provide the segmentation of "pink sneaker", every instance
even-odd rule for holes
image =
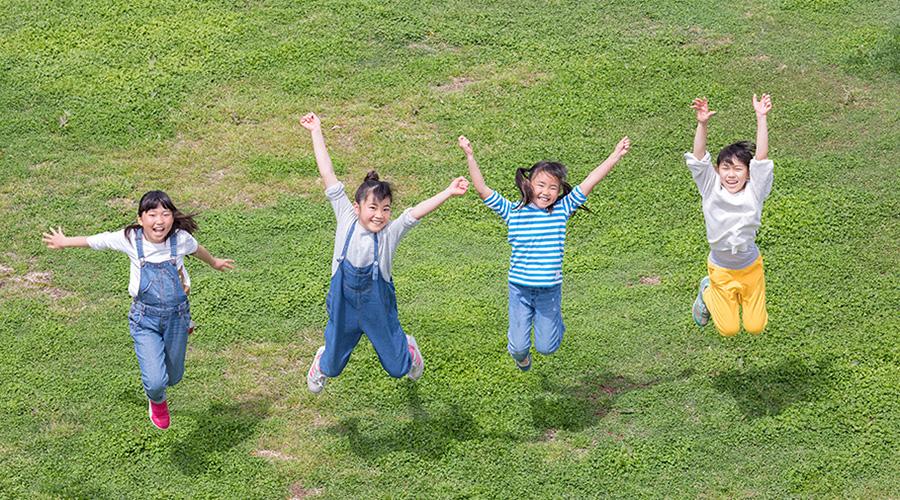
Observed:
[[[152,422],[156,427],[163,430],[168,429],[170,422],[170,417],[167,405],[167,401],[158,404],[151,401],[149,404],[149,415]]]

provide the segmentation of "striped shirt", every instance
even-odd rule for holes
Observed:
[[[552,214],[531,204],[516,210],[515,204],[504,198],[495,191],[483,202],[503,218],[508,227],[508,240],[512,248],[508,281],[518,285],[536,287],[551,287],[562,283],[562,263],[567,221],[574,211],[586,201],[586,197],[578,185],[569,194],[554,204]]]

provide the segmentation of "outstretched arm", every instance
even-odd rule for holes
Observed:
[[[630,149],[630,139],[626,136],[620,140],[615,149],[609,156],[609,157],[593,170],[579,186],[586,197],[591,191],[609,172],[616,164]]]
[[[753,94],[753,104],[757,119],[758,128],[757,130],[756,153],[755,160],[763,160],[767,159],[768,149],[767,114],[772,108],[771,100],[769,94],[763,94],[761,100],[757,100],[757,95]]]
[[[475,160],[472,146],[469,140],[464,136],[460,136],[458,139],[459,146],[464,152],[466,156],[469,171],[471,179],[476,191],[483,200],[488,198],[493,191],[487,187],[482,174]]]
[[[337,183],[338,180],[334,172],[332,163],[326,147],[319,118],[313,113],[309,113],[301,119],[300,123],[306,129],[311,131],[315,156],[320,174],[326,189]]]
[[[458,177],[452,181],[450,185],[446,189],[434,196],[418,204],[411,210],[410,215],[416,219],[420,219],[435,210],[444,202],[452,196],[465,194],[468,188],[469,182],[463,177]]]
[[[225,268],[234,269],[233,265],[234,261],[230,259],[222,259],[214,258],[203,246],[198,244],[197,250],[191,255],[206,263],[211,267],[217,270],[224,271]]]
[[[694,140],[693,151],[694,157],[698,160],[702,160],[706,153],[707,133],[707,123],[710,117],[716,113],[715,111],[710,111],[706,97],[694,99],[692,102],[691,109],[695,109],[697,113],[698,124]]]
[[[51,227],[49,234],[44,231],[42,241],[48,244],[47,247],[51,249],[59,249],[67,247],[79,247],[88,248],[87,237],[85,236],[71,237],[65,237],[60,225],[57,229]]]

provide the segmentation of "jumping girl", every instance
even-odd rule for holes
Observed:
[[[348,198],[343,185],[336,177],[326,148],[319,118],[311,112],[301,120],[301,125],[311,132],[317,165],[324,184],[326,197],[331,201],[337,221],[331,283],[326,302],[329,318],[324,332],[325,344],[318,349],[307,375],[308,389],[316,395],[323,390],[328,378],[337,377],[345,367],[353,350],[364,333],[372,343],[383,367],[394,379],[405,376],[416,381],[423,373],[424,363],[415,339],[404,333],[399,321],[391,268],[395,251],[401,239],[427,215],[452,196],[465,194],[469,183],[463,176],[453,180],[447,189],[405,211],[395,221],[391,220],[392,193],[389,183],[379,180],[377,172],[371,171],[356,191],[353,204]]]
[[[562,260],[567,219],[586,201],[588,195],[630,148],[628,136],[621,139],[610,156],[592,171],[582,183],[573,189],[565,180],[567,169],[561,163],[540,161],[529,169],[519,168],[516,172],[516,184],[522,197],[518,204],[512,203],[487,186],[475,160],[472,145],[464,136],[460,136],[458,142],[466,157],[472,183],[482,200],[503,219],[509,229],[508,240],[512,247],[508,276],[509,288],[509,312],[508,351],[522,372],[531,368],[531,330],[534,329],[534,342],[537,352],[546,355],[552,354],[560,347],[565,329],[561,313]]]
[[[190,254],[218,270],[233,269],[233,260],[215,258],[190,235],[199,228],[193,218],[197,214],[181,214],[167,194],[161,191],[150,191],[140,199],[137,223],[115,232],[106,232],[90,236],[66,237],[60,227],[42,235],[50,250],[68,247],[83,247],[98,250],[110,249],[124,252],[131,260],[128,291],[134,300],[129,312],[129,326],[140,368],[143,386],[149,401],[149,415],[153,424],[160,429],[167,429],[170,424],[166,388],[176,384],[182,379],[188,337],[191,321],[188,297],[189,279],[184,269],[183,257]]]

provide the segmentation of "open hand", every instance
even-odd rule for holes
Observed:
[[[757,116],[765,116],[772,108],[771,99],[769,94],[763,94],[761,100],[758,100],[756,93],[753,96],[753,106]]]
[[[211,267],[217,270],[221,271],[225,271],[225,269],[234,269],[234,260],[230,259],[224,259],[214,258]]]
[[[63,233],[60,225],[57,229],[51,227],[49,234],[44,231],[42,241],[49,244],[46,246],[50,249],[59,249],[63,248],[63,244],[65,241],[66,237]]]
[[[698,121],[702,123],[706,123],[713,114],[717,113],[714,111],[710,111],[707,100],[704,96],[704,98],[693,99],[691,109],[695,109],[697,112],[697,117]]]

